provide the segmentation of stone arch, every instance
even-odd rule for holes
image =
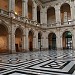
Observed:
[[[65,31],[62,36],[62,41],[63,49],[72,49],[72,33],[69,31]]]
[[[53,33],[49,33],[48,36],[48,45],[49,49],[56,49],[56,34],[52,32]]]
[[[15,25],[17,26],[13,29],[15,29],[14,34],[17,28],[19,28],[22,32],[24,36],[25,33],[24,29],[26,29],[24,27],[20,25]]]
[[[73,33],[71,29],[65,29],[61,31],[61,35],[60,36],[62,37],[64,32],[68,32],[67,31],[71,32],[72,36],[73,34]]]
[[[71,13],[70,4],[68,3],[63,3],[60,8],[61,16],[61,22],[63,25],[63,22],[66,22],[71,19]]]
[[[55,8],[54,5],[45,6],[47,7],[47,10],[51,7]]]
[[[6,25],[2,23],[0,23],[0,52],[4,53],[7,52],[8,54],[9,50],[9,47],[8,44],[9,46],[8,41],[9,43],[8,34],[8,29]]]
[[[11,29],[10,27],[4,20],[0,20],[0,24],[2,24],[6,29],[9,34]]]
[[[56,23],[54,22],[56,21],[55,14],[55,8],[53,7],[49,7],[47,10],[47,23],[50,24]]]
[[[22,48],[23,43],[22,45],[23,41],[23,30],[19,27],[18,27],[15,32],[15,48],[16,52],[22,52],[22,51],[23,46]]]

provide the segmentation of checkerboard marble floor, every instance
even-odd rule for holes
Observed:
[[[0,57],[0,75],[75,75],[75,51],[73,50],[47,50],[43,51],[31,52],[24,53],[8,54],[1,54]]]

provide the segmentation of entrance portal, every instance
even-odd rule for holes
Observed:
[[[63,33],[63,37],[62,41],[63,45],[63,49],[72,49],[72,35],[70,31],[67,31]]]
[[[32,51],[33,51],[33,32],[31,31],[29,31],[29,37],[28,35],[29,39],[29,50]]]
[[[50,33],[48,36],[48,37],[49,49],[56,49],[56,37],[55,33]]]

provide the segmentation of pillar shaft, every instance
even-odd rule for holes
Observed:
[[[33,40],[33,47],[36,51],[38,48],[38,32],[36,30],[35,33]]]
[[[41,24],[47,24],[47,8],[45,8],[47,7],[43,8],[41,6],[40,15]]]
[[[36,21],[37,21],[37,5],[34,1],[33,3],[33,10],[32,8],[33,12],[32,15],[33,13],[33,20]]]
[[[24,17],[28,17],[28,0],[22,0],[22,16]]]
[[[60,9],[60,5],[55,5],[55,11],[56,21],[57,25],[60,25],[61,21],[61,19],[60,12],[61,14]]]
[[[25,44],[25,48],[28,52],[29,48],[29,44],[28,33],[28,29],[26,27],[26,34],[25,41],[26,39]]]
[[[9,11],[11,11],[15,12],[15,0],[9,0]]]
[[[27,36],[23,35],[22,40],[22,50],[24,53],[25,49],[25,43],[26,45],[25,40],[26,42],[25,37]]]

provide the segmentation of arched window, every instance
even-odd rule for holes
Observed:
[[[56,22],[55,15],[55,8],[53,7],[49,7],[47,10],[47,24],[54,24]]]
[[[71,14],[70,5],[66,3],[62,4],[62,5],[60,9],[61,13],[61,23],[64,24],[63,22],[65,22],[65,23],[69,21],[71,18]]]

